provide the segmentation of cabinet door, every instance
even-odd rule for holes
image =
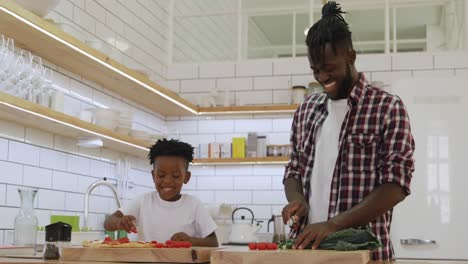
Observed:
[[[416,167],[412,182],[412,194],[395,208],[391,234],[397,258],[456,259],[468,259],[468,172],[467,168],[468,162],[468,103],[468,80],[464,79],[432,80],[422,80],[415,79],[397,82],[393,91],[402,98],[408,110],[416,145],[415,155]]]

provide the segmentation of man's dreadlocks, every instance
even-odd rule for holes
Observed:
[[[348,25],[342,16],[344,13],[338,3],[331,1],[322,6],[322,18],[318,21],[309,29],[306,40],[306,45],[307,43],[309,53],[313,62],[318,63],[322,62],[324,52],[326,43],[330,43],[334,53],[336,54],[337,48],[353,49],[351,35]]]

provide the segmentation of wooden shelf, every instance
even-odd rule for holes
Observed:
[[[203,115],[224,114],[264,114],[287,113],[294,113],[299,105],[262,105],[260,106],[240,106],[218,107],[199,107],[198,110],[199,114]]]
[[[197,107],[179,96],[175,93],[153,82],[143,75],[126,67],[68,34],[52,24],[21,7],[13,1],[7,0],[0,0],[0,32],[4,35],[15,40],[15,45],[23,49],[28,50],[41,57],[69,71],[101,85],[106,88],[124,97],[163,115],[192,115],[197,113]]]
[[[58,112],[52,110],[46,107],[0,92],[0,119],[7,120],[29,127],[37,128],[51,133],[74,138],[87,137],[100,138],[103,142],[103,146],[110,149],[140,157],[146,157],[149,151],[148,144],[143,141],[126,136],[81,120],[77,118]]]
[[[219,159],[194,159],[193,161],[193,165],[221,165],[244,164],[286,164],[289,158],[290,157],[266,157],[264,158],[233,158],[225,159],[227,158]]]

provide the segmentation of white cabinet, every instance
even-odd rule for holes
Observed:
[[[468,154],[468,79],[458,79],[406,80],[398,82],[394,85],[394,92],[402,98],[408,110],[416,143],[415,160],[416,167],[412,183],[412,194],[403,202],[395,208],[391,234],[397,258],[456,259],[468,259]],[[416,239],[409,242],[413,245],[403,245],[400,239]],[[434,240],[436,244],[428,243],[423,240]]]

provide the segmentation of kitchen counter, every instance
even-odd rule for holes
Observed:
[[[52,260],[33,259],[11,258],[0,258],[0,263],[13,264],[19,264],[17,263],[26,264],[48,263],[53,264],[82,264],[83,262],[68,261]],[[393,262],[389,262],[373,261],[368,264],[468,264],[468,261],[435,261],[421,260],[423,261],[415,260],[399,260]],[[121,262],[85,262],[91,264],[126,264]],[[158,264],[164,264],[163,262]],[[165,264],[170,264],[169,262]]]

